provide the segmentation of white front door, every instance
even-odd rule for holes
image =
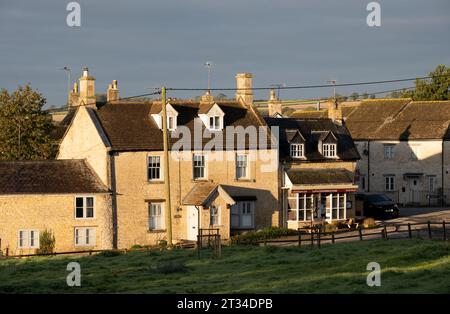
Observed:
[[[196,207],[194,206],[188,206],[187,209],[187,240],[197,241],[198,229],[198,211]]]

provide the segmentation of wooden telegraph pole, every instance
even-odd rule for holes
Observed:
[[[162,116],[163,134],[163,143],[164,155],[163,159],[164,171],[165,197],[166,201],[165,205],[165,220],[168,246],[171,247],[172,245],[172,227],[171,206],[170,187],[169,164],[169,149],[167,123],[166,100],[166,88],[164,85],[161,89],[161,96],[162,110],[163,118]]]

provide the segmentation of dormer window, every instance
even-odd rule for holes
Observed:
[[[167,127],[169,131],[174,131],[176,129],[177,123],[177,118],[173,116],[168,116],[167,119]]]
[[[290,154],[292,158],[300,158],[304,157],[304,144],[300,144],[296,143],[297,144],[290,144]]]
[[[224,126],[224,117],[225,113],[223,111],[217,103],[213,103],[209,104],[201,104],[199,110],[199,117],[202,121],[207,130],[214,131],[218,131],[223,130]]]
[[[168,103],[166,107],[167,121],[167,129],[170,131],[175,131],[177,128],[177,120],[178,112],[174,109],[172,105]],[[162,110],[158,107],[155,112],[150,114],[152,117],[154,121],[161,130],[163,127],[162,120],[163,122],[162,115]]]
[[[337,153],[336,144],[323,144],[322,148],[322,152],[323,156],[328,158],[332,158],[337,156]]]
[[[220,130],[222,129],[221,125],[222,125],[221,121],[221,117],[219,116],[211,116],[209,119],[209,129],[212,130]]]

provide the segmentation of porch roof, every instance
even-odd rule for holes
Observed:
[[[353,173],[345,169],[291,169],[286,171],[287,176],[293,185],[305,185],[309,186],[326,185],[328,186],[333,185],[353,185]]]
[[[219,195],[226,200],[228,204],[232,205],[239,201],[255,201],[257,198],[255,194],[250,191],[252,189],[243,188],[235,186],[223,185],[215,183],[207,182],[196,184],[187,194],[184,198],[182,202],[183,205],[187,205],[208,206],[217,195]]]
[[[219,195],[227,201],[231,205],[235,204],[235,200],[217,183],[212,183],[206,182],[204,183],[200,183],[194,186],[188,193],[183,200],[183,205],[190,205],[207,206]]]

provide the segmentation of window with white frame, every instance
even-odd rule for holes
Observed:
[[[222,117],[218,116],[210,116],[209,119],[209,129],[212,130],[220,130],[222,129],[222,125],[221,121]]]
[[[19,230],[18,235],[18,248],[21,249],[35,249],[39,248],[39,230],[29,229],[25,229],[27,230]]]
[[[240,201],[233,205],[230,210],[231,216],[231,228],[238,229],[249,229],[254,228],[254,202],[250,201]]]
[[[90,218],[94,218],[94,197],[76,197],[75,200],[75,215],[77,219]]]
[[[75,228],[75,245],[78,246],[95,246],[96,234],[96,228],[92,227],[79,227]]]
[[[385,177],[384,175],[385,183],[385,191],[394,191],[395,189],[395,176],[393,175],[386,175]]]
[[[336,157],[336,144],[323,144],[322,147],[322,152],[324,157],[328,157],[328,158],[332,157]]]
[[[220,225],[220,217],[219,206],[212,205],[211,207],[210,205],[210,226],[216,226]]]
[[[328,217],[332,220],[341,220],[346,219],[346,194],[344,193],[330,193],[330,205],[328,209]],[[331,217],[330,216],[331,213]]]
[[[173,116],[168,116],[167,119],[167,128],[169,131],[173,131],[176,130],[177,126],[177,117]]]
[[[249,177],[248,160],[248,156],[244,154],[240,154],[236,155],[236,179],[248,179]]]
[[[395,145],[391,144],[387,144],[385,145],[384,146],[384,159],[394,159],[395,155],[395,153],[394,149]]]
[[[165,227],[163,211],[163,203],[154,202],[150,202],[152,203],[149,203],[148,213],[149,217],[149,230],[163,230]]]
[[[149,181],[153,181],[162,180],[161,161],[161,157],[159,156],[148,156],[148,179]]]
[[[314,202],[313,194],[309,193],[298,193],[298,219],[296,220],[303,221],[311,221],[313,218]]]
[[[304,157],[304,144],[290,144],[290,153],[291,157],[295,158],[299,158]]]
[[[206,177],[206,160],[204,155],[194,155],[193,158],[193,176],[194,180],[203,179],[207,178]]]

